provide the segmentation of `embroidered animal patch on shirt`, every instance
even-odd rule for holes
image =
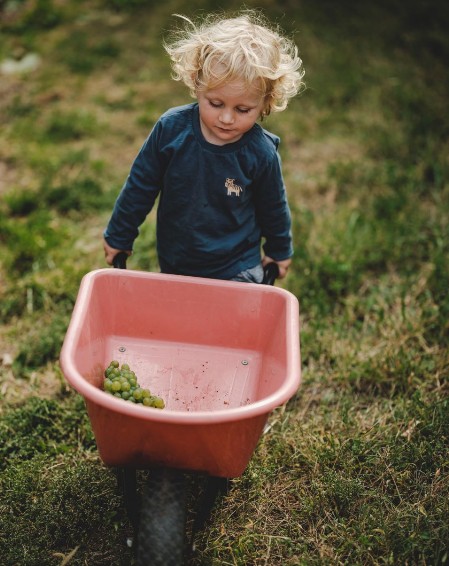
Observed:
[[[227,178],[225,184],[226,189],[227,187],[227,195],[231,197],[234,193],[237,197],[239,197],[241,192],[243,192],[243,188],[238,185],[235,184],[235,179]]]

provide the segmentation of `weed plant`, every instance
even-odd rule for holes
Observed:
[[[296,251],[290,276],[279,284],[299,297],[301,322],[302,386],[286,406],[275,410],[245,474],[232,480],[230,492],[218,502],[205,529],[197,535],[191,566],[399,565],[449,565],[449,349],[449,203],[447,29],[449,22],[447,3],[399,2],[354,3],[349,0],[293,3],[264,0],[256,4],[296,38],[306,69],[307,91],[284,113],[267,118],[266,127],[282,137],[281,152],[292,211]],[[39,53],[42,64],[29,75],[1,75],[0,100],[0,370],[0,562],[6,566],[131,565],[135,558],[125,542],[131,531],[113,471],[101,464],[83,400],[65,385],[57,360],[83,274],[105,265],[101,245],[102,230],[135,155],[158,116],[170,106],[189,102],[187,93],[172,80],[162,45],[163,32],[175,24],[172,13],[196,14],[216,8],[210,0],[160,2],[22,0],[0,3],[0,58],[19,59],[29,52]],[[142,229],[129,268],[157,271],[154,212]],[[223,8],[236,10],[241,5],[230,0]]]

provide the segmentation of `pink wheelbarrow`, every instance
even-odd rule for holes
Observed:
[[[185,475],[190,472],[204,474],[218,490],[229,478],[239,477],[245,471],[271,412],[288,401],[297,391],[300,381],[300,365],[298,303],[296,297],[284,289],[271,286],[117,269],[100,269],[89,273],[83,278],[60,356],[62,370],[68,382],[84,398],[101,459],[106,465],[120,470],[126,505],[137,531],[137,564],[183,565],[186,510]],[[112,359],[129,365],[136,373],[140,384],[164,399],[166,407],[161,410],[124,401],[102,391],[104,371]],[[148,495],[136,504],[135,474],[138,469],[150,469]]]

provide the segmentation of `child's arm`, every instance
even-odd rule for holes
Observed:
[[[265,240],[263,247],[264,255],[262,262],[262,266],[274,261],[279,267],[279,279],[286,277],[293,253],[293,249],[291,229],[291,214],[287,199],[286,191],[283,178],[279,156],[276,154],[269,165],[265,168],[257,181],[256,201],[256,214],[262,230],[262,235]]]
[[[139,228],[152,208],[160,190],[162,174],[157,144],[157,124],[139,152],[133,164],[129,175],[117,199],[110,219],[104,233],[103,245],[105,253],[106,262],[111,265],[113,258],[118,252],[124,251],[131,256],[134,241],[139,233]]]

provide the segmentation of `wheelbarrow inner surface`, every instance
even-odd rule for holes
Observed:
[[[298,306],[296,298],[285,290],[269,286],[115,269],[101,269],[89,273],[83,278],[61,354],[61,367],[69,383],[85,398],[100,454],[106,463],[145,466],[152,462],[179,467],[190,467],[224,476],[240,475],[247,463],[270,412],[287,401],[298,388],[300,376]],[[112,359],[128,364],[137,376],[139,384],[165,400],[166,409],[158,410],[122,401],[101,390],[105,368]],[[221,462],[217,468],[215,452],[220,451],[225,444],[231,452],[240,451],[246,455],[237,467]],[[185,455],[190,450],[198,454],[192,458]],[[235,453],[226,455],[229,461],[236,459]],[[110,441],[112,427],[115,441]]]

